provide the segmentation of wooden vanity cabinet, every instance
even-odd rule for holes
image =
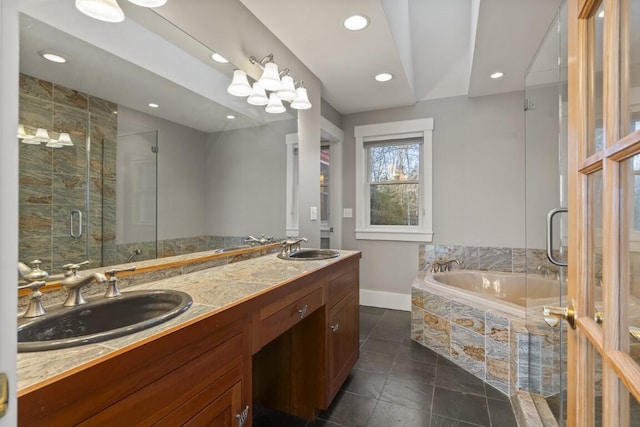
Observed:
[[[359,277],[358,262],[357,259],[347,262],[343,267],[331,273],[327,286],[328,300],[326,308],[328,321],[326,331],[327,355],[325,359],[327,373],[325,395],[326,408],[335,397],[359,357]]]
[[[151,426],[202,425],[248,427],[252,424],[251,406],[255,402],[306,418],[314,418],[319,410],[327,409],[358,358],[359,336],[359,253],[315,271],[274,287],[253,297],[231,305],[219,312],[193,319],[176,328],[143,340],[46,381],[18,391],[18,421],[20,426],[97,426],[128,425]]]
[[[246,322],[240,310],[230,310],[199,320],[159,337],[118,352],[57,380],[33,389],[22,390],[19,396],[18,419],[20,426],[86,426],[129,425],[147,426],[156,425],[174,426],[190,422],[194,425],[223,425],[238,426],[236,415],[240,414],[243,408],[251,404],[250,322]]]

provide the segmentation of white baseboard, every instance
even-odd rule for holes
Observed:
[[[411,311],[411,294],[404,294],[380,291],[375,291],[363,289],[360,289],[359,297],[360,299],[360,305],[406,311]]]

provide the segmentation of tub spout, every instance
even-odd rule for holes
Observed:
[[[457,259],[451,258],[453,259],[440,259],[434,260],[431,267],[431,271],[435,273],[436,272],[452,271],[451,270],[451,265],[454,264],[460,265],[460,263]]]

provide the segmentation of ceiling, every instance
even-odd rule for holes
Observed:
[[[523,90],[525,72],[552,21],[561,0],[239,0],[321,81],[323,98],[342,115],[414,104],[419,101],[455,96],[477,96]],[[174,16],[182,9],[172,0],[156,13],[119,1],[129,18],[118,24],[106,24],[90,19],[78,12],[69,0],[20,0],[21,22],[21,71],[96,95],[123,105],[207,132],[250,126],[280,119],[267,114],[226,93],[232,67],[220,68],[207,59],[210,50],[201,39],[189,35],[208,31],[206,19],[197,19],[198,10],[184,11],[185,24],[158,35],[158,28],[168,23],[161,18]],[[72,67],[66,68],[49,64],[35,53],[46,48],[70,54]],[[371,20],[368,28],[355,32],[348,31],[341,25],[345,18],[356,13],[365,15]],[[224,115],[232,109],[239,118],[233,124],[214,121],[211,117]],[[375,82],[373,76],[382,71],[393,73],[394,79],[384,83]],[[501,80],[492,80],[488,76],[498,69],[506,74]],[[158,102],[162,108],[150,113],[146,102]],[[202,7],[221,8],[221,3],[196,3]],[[131,82],[127,77],[139,76]]]
[[[413,104],[418,101],[463,95],[476,96],[523,90],[525,72],[558,10],[560,0],[330,0],[319,1],[306,0],[240,0],[259,19],[322,81],[322,97],[341,113],[346,114]],[[342,26],[343,19],[354,14],[362,14],[370,18],[370,25],[365,30],[350,32]],[[372,77],[382,71],[391,73],[396,77],[388,83],[378,83]],[[497,70],[506,73],[502,79],[493,80],[488,76]]]

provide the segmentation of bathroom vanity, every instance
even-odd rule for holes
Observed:
[[[288,261],[269,255],[139,286],[135,290],[168,288],[181,289],[193,296],[193,313],[178,323],[143,334],[137,333],[125,339],[109,341],[91,348],[98,356],[70,368],[57,368],[56,364],[80,357],[81,347],[19,356],[19,374],[38,360],[41,378],[18,390],[19,426],[114,425],[187,425],[250,426],[252,421],[251,406],[256,403],[306,418],[314,418],[319,410],[327,408],[358,358],[359,332],[358,328],[359,252],[341,250],[338,258],[319,261]]]

